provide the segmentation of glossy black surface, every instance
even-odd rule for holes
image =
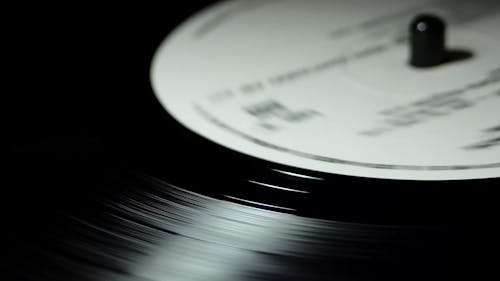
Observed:
[[[2,211],[9,267],[19,280],[170,280],[174,277],[180,280],[445,280],[478,278],[491,274],[498,259],[489,257],[497,251],[498,180],[443,182],[392,181],[331,175],[287,167],[250,158],[203,140],[174,122],[156,101],[149,83],[149,64],[157,45],[182,19],[210,2],[188,1],[173,7],[134,6],[40,7],[18,7],[9,22],[15,27],[10,38],[9,83],[13,84],[7,113],[9,125],[4,135],[7,140],[6,175],[3,186]],[[286,174],[290,172],[315,178],[309,179]],[[285,189],[269,188],[259,183],[277,186]]]

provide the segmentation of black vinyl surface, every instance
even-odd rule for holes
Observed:
[[[498,179],[476,181],[444,182],[390,181],[322,174],[265,162],[232,152],[202,139],[175,123],[155,99],[149,83],[149,64],[157,46],[178,23],[213,1],[185,1],[169,6],[154,6],[133,4],[112,6],[90,5],[26,5],[8,9],[5,59],[8,73],[5,77],[7,125],[3,135],[7,142],[6,165],[2,199],[2,214],[9,271],[19,280],[287,280],[493,280],[498,258]],[[261,182],[300,189],[300,193],[265,189],[251,182]],[[276,170],[307,174],[323,179],[319,181],[299,179]]]

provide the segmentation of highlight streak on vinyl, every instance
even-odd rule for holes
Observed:
[[[57,269],[47,267],[47,280],[52,280],[57,273],[70,280],[107,280],[111,281],[134,280],[153,281],[192,280],[331,280],[335,277],[341,280],[389,280],[396,279],[411,280],[415,274],[421,277],[432,272],[432,278],[427,276],[427,281],[447,271],[447,264],[441,264],[447,246],[439,229],[428,228],[358,224],[306,218],[241,205],[200,195],[171,185],[149,176],[136,175],[126,182],[133,183],[121,194],[114,195],[98,204],[105,212],[101,218],[89,218],[73,217],[63,238],[57,241],[55,248],[41,251],[46,260],[51,261]]]

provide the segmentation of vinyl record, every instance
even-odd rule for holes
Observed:
[[[145,24],[142,31],[132,16],[123,37],[108,39],[114,43],[97,59],[103,63],[111,53],[119,54],[108,68],[90,68],[106,78],[86,81],[97,91],[96,98],[77,109],[86,130],[98,132],[70,137],[53,136],[37,145],[18,145],[10,162],[14,183],[5,197],[20,203],[6,209],[10,260],[17,280],[150,280],[464,280],[493,278],[498,257],[498,203],[500,175],[499,115],[495,113],[500,104],[500,30],[500,5],[493,1],[390,1],[258,1],[237,0],[218,2],[202,9],[203,4],[187,4],[183,10],[155,10],[154,15],[165,18],[181,13],[193,14],[175,29],[172,18],[154,26]]]
[[[401,223],[459,220],[464,201],[481,200],[498,185],[500,148],[498,144],[498,118],[494,111],[500,104],[498,97],[499,65],[496,59],[500,54],[498,43],[499,4],[489,1],[470,2],[444,1],[375,1],[368,3],[337,1],[316,1],[305,3],[301,1],[230,1],[220,3],[194,16],[175,31],[162,43],[152,61],[151,78],[154,93],[165,109],[179,124],[192,144],[178,147],[181,152],[180,161],[187,164],[179,170],[202,171],[204,183],[189,183],[200,193],[208,192],[206,186],[221,186],[217,196],[236,202],[314,217],[376,223],[396,222]],[[412,55],[418,49],[412,42],[418,36],[414,21],[420,15],[434,15],[447,25],[442,35],[447,58],[434,66],[422,68],[411,65]],[[276,195],[261,197],[260,190]]]

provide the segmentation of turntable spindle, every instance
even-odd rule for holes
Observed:
[[[433,15],[423,14],[416,17],[411,24],[410,29],[410,49],[411,55],[410,64],[415,67],[430,67],[438,65],[445,62],[446,58],[445,39],[445,31],[446,27],[444,21]]]

